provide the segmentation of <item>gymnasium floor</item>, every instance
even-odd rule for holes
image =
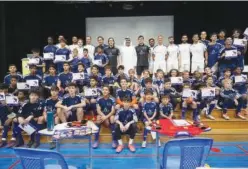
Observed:
[[[94,169],[155,169],[155,145],[149,144],[146,149],[141,149],[139,144],[136,146],[137,150],[135,154],[131,153],[126,149],[120,154],[116,154],[114,150],[109,147],[112,145],[106,144],[101,144],[99,149],[93,150],[93,165]],[[233,142],[229,143],[225,142],[219,142],[214,144],[213,148],[217,148],[218,152],[211,152],[211,153],[206,163],[211,167],[228,168],[248,168],[248,142]],[[83,143],[79,144],[73,144],[67,143],[61,145],[61,151],[69,165],[73,165],[78,167],[81,169],[87,164],[88,160],[87,156],[88,154],[87,144]],[[0,169],[21,169],[18,159],[16,159],[14,153],[12,149],[2,148],[0,151]],[[40,148],[44,149],[48,149],[49,145],[47,144],[42,144]],[[169,155],[172,157],[179,154],[175,151]]]

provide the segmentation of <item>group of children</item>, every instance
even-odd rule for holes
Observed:
[[[148,70],[143,71],[143,76],[139,79],[136,78],[134,70],[130,69],[128,75],[124,73],[124,68],[122,65],[118,67],[118,73],[114,76],[111,71],[111,67],[106,66],[104,70],[105,74],[102,76],[99,72],[98,66],[94,65],[90,67],[90,73],[86,73],[84,64],[78,63],[77,70],[83,74],[83,78],[78,80],[73,79],[70,63],[66,62],[63,65],[63,72],[57,75],[55,65],[49,65],[49,73],[42,78],[38,73],[36,65],[30,65],[30,74],[24,77],[17,73],[16,65],[9,65],[9,74],[5,77],[4,82],[0,87],[0,93],[4,93],[5,96],[12,95],[16,95],[20,102],[16,105],[8,105],[5,101],[1,101],[0,108],[0,115],[2,128],[3,132],[0,147],[5,147],[21,146],[25,144],[22,137],[22,131],[19,125],[30,124],[35,125],[36,132],[31,135],[27,147],[39,147],[40,143],[40,135],[38,131],[45,127],[47,119],[47,111],[53,111],[55,123],[56,124],[72,121],[81,121],[86,117],[95,117],[95,123],[99,128],[99,132],[102,124],[111,128],[113,141],[111,147],[116,148],[116,152],[121,152],[124,148],[121,138],[122,133],[130,135],[128,147],[133,153],[136,150],[133,144],[133,140],[137,131],[137,124],[138,120],[143,121],[145,126],[142,147],[146,147],[146,139],[147,135],[150,131],[150,127],[155,120],[163,118],[170,119],[174,118],[173,112],[177,106],[181,106],[182,111],[181,118],[185,119],[187,110],[193,110],[192,114],[194,123],[200,123],[200,115],[203,111],[205,116],[212,120],[216,120],[211,114],[215,107],[221,107],[223,111],[222,117],[228,121],[227,109],[236,107],[236,114],[238,118],[246,119],[241,113],[242,108],[246,110],[247,100],[247,77],[242,74],[241,68],[237,67],[233,73],[229,68],[225,70],[223,75],[218,78],[212,73],[210,68],[206,67],[204,75],[196,70],[191,78],[189,71],[185,71],[180,74],[177,69],[172,69],[166,76],[162,70],[158,69],[155,76],[152,79]],[[21,90],[17,89],[17,83],[26,81],[27,80],[39,80],[39,86],[26,90]],[[96,133],[93,148],[98,148],[99,133]],[[8,132],[12,127],[13,133],[9,143],[7,145],[7,140]],[[206,95],[207,89],[211,89],[212,95]],[[183,82],[174,81],[173,78]]]

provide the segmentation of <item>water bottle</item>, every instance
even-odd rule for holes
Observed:
[[[51,108],[47,109],[47,129],[48,131],[52,131],[54,128],[54,114]]]

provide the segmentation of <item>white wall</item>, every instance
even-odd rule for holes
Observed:
[[[174,24],[174,16],[147,16],[143,17],[112,17],[90,18],[86,18],[86,34],[92,37],[92,43],[96,46],[96,38],[100,35],[104,37],[106,45],[108,37],[112,37],[115,39],[116,45],[122,45],[125,37],[130,37],[134,45],[138,44],[137,43],[137,37],[140,35],[144,35],[146,44],[148,44],[148,39],[153,37],[156,41],[159,34],[163,35],[165,40],[165,44],[169,43],[168,42],[168,36],[173,36]]]

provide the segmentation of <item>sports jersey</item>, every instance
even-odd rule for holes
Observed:
[[[151,101],[152,102],[145,102],[143,106],[142,111],[144,113],[146,113],[149,118],[153,116],[157,111],[157,104],[156,103]]]
[[[235,82],[235,76],[234,74],[231,78],[233,81],[233,85],[234,83],[233,88],[238,91],[239,94],[246,94],[247,92],[247,85],[246,87],[247,81],[247,76],[242,74],[238,76],[241,76],[243,79],[243,81],[239,82]]]
[[[140,92],[140,96],[144,96],[147,90],[150,90],[151,91],[153,96],[156,97],[158,96],[158,92],[157,89],[153,88],[153,87],[148,89],[148,88],[145,87],[141,89]]]
[[[224,99],[234,100],[236,96],[237,97],[238,96],[239,98],[239,95],[237,91],[233,89],[226,89],[222,88],[220,92],[220,96]]]
[[[150,65],[148,63],[149,51],[149,47],[146,45],[144,44],[140,45],[139,43],[139,45],[135,47],[136,52],[137,56],[137,66],[146,66]]]
[[[71,51],[67,48],[60,48],[56,50],[55,55],[55,59],[56,57],[56,55],[64,55],[67,61],[68,59],[69,61]],[[55,63],[57,67],[57,69],[56,69],[58,73],[64,72],[63,71],[63,62],[57,62],[59,63]]]
[[[51,98],[50,98],[46,99],[46,100],[44,104],[44,107],[46,111],[51,111],[55,113],[56,113],[56,106],[55,108],[56,103],[60,101],[62,99],[59,98],[55,99],[55,100]]]
[[[162,113],[167,116],[171,116],[170,115],[173,111],[173,105],[170,103],[169,103],[166,105],[165,105],[162,103],[160,103],[159,107],[160,115]]]
[[[39,86],[42,82],[42,76],[38,75],[39,74],[35,74],[33,75],[29,74],[29,75],[24,76],[23,80],[26,82],[28,80],[38,80]]]
[[[199,62],[204,64],[204,53],[206,50],[206,46],[202,43],[198,43],[200,42],[193,44],[190,46],[190,51],[192,54],[192,62],[196,62],[199,63]]]
[[[179,47],[177,45],[173,44],[172,44],[168,46],[167,49],[168,54],[167,65],[167,72],[168,72],[172,69],[178,69],[178,61]]]
[[[210,42],[210,41],[205,39],[206,40],[200,40],[200,42],[202,42],[207,48],[209,44]]]
[[[183,44],[179,44],[179,50],[178,48],[181,57],[181,61],[182,61],[181,65],[184,66],[184,64],[190,64],[190,48],[191,44],[185,43],[181,43]]]
[[[224,46],[225,44],[225,39],[219,39],[218,38],[217,43],[219,43]]]
[[[55,86],[57,85],[58,78],[60,78],[56,75],[52,76],[54,75],[48,75],[44,77],[43,81],[43,85],[46,86],[50,86],[48,87]]]
[[[220,49],[224,48],[223,47],[220,43],[214,43],[216,44],[209,43],[208,48],[207,46],[208,58],[208,67],[212,68],[218,60],[218,57]]]
[[[62,101],[62,105],[69,107],[73,105],[76,105],[81,103],[82,99],[82,97],[78,95],[75,95],[75,97],[72,97],[68,95],[64,97]]]
[[[132,98],[134,95],[133,91],[129,89],[124,90],[120,89],[117,89],[116,92],[116,99],[120,99],[122,101],[124,100],[122,99],[126,97],[130,99],[128,100],[132,100]]]
[[[71,61],[70,64],[71,68],[71,72],[76,73],[78,72],[78,65],[79,61],[80,61],[78,57],[74,57]]]
[[[102,78],[102,85],[114,85],[115,81],[116,81],[115,76],[112,75],[108,77],[109,76],[104,75]]]
[[[101,73],[101,75],[104,75],[104,69],[103,65],[104,65],[109,62],[109,60],[106,54],[102,53],[103,54],[97,54],[94,56],[93,64],[95,64],[94,62],[99,61],[101,61],[101,64],[96,63],[98,64],[95,65],[97,65],[99,69],[99,73]]]
[[[54,45],[48,45],[44,47],[43,50],[43,55],[45,53],[49,53],[53,54],[54,57],[55,55],[55,51],[56,53],[57,47]],[[44,60],[46,67],[46,71],[50,70],[49,69],[49,67],[52,63],[53,65],[53,59],[49,60]]]
[[[66,88],[69,83],[71,82],[73,77],[71,72],[65,73],[63,72],[58,75],[58,79],[61,83],[61,87],[64,88]]]
[[[120,74],[119,73],[115,75],[116,82],[120,83],[121,78],[125,78],[125,79],[129,80],[129,78],[127,74],[126,73]]]
[[[227,68],[231,68],[229,69],[233,70],[237,67],[238,61],[237,57],[233,58],[228,57],[226,56],[222,57],[222,54],[229,50],[237,50],[237,48],[233,46],[229,47],[231,48],[226,48],[224,47],[220,50],[219,55],[219,66],[220,72],[222,72]]]
[[[20,73],[17,73],[13,75],[9,74],[4,77],[4,82],[6,85],[10,85],[11,78],[14,76],[17,77],[17,81],[19,82],[22,81],[23,77]]]
[[[107,56],[109,60],[108,66],[109,65],[112,67],[116,67],[117,65],[117,59],[120,54],[120,50],[118,48],[114,47],[112,47],[108,46],[108,47],[104,49],[104,52]]]
[[[78,61],[81,62],[82,62],[84,66],[85,71],[84,69],[85,73],[87,73],[87,69],[89,69],[91,65],[91,61],[89,57],[84,56]]]
[[[163,45],[156,45],[153,50],[153,52],[155,56],[155,62],[165,61],[165,56],[167,53],[167,47]]]
[[[27,103],[23,104],[23,105],[19,110],[17,116],[19,117],[23,117],[25,119],[30,116],[34,116],[34,118],[39,117],[43,115],[44,108],[44,104],[43,101],[39,100],[38,101],[34,103],[30,103],[29,100]]]
[[[102,97],[98,98],[96,103],[100,108],[102,113],[103,111],[104,115],[108,115],[112,110],[112,109],[115,105],[115,99],[112,97],[107,98]]]
[[[123,125],[125,125],[129,122],[133,121],[137,122],[138,121],[137,116],[134,109],[130,108],[131,109],[126,110],[122,108],[121,108],[116,112],[115,119],[115,120],[119,120]]]

